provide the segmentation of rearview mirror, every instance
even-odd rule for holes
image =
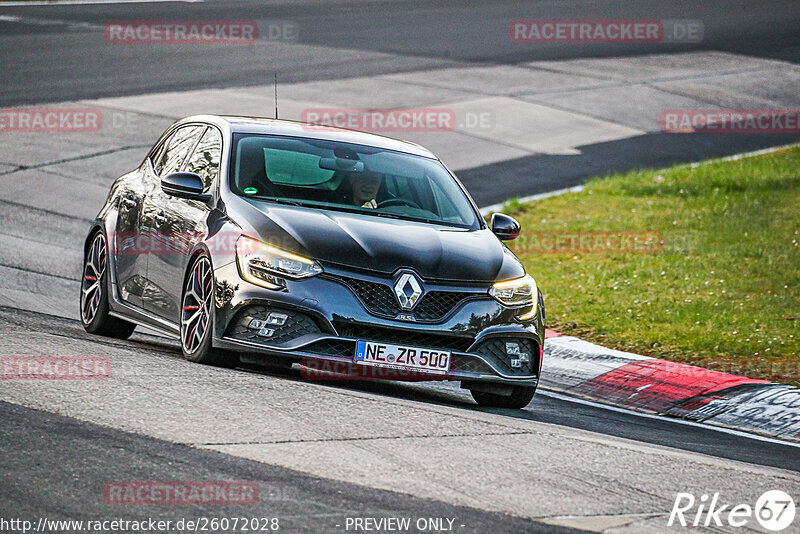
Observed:
[[[493,213],[491,220],[491,230],[498,238],[504,241],[508,241],[516,239],[521,231],[521,227],[517,220],[507,215],[500,213]]]
[[[200,176],[194,173],[186,172],[176,172],[167,175],[161,179],[161,188],[166,194],[180,198],[195,200],[205,202],[211,199],[211,194],[204,194],[204,185]]]
[[[360,173],[364,171],[364,162],[359,160],[352,160],[338,157],[336,158],[320,158],[319,163],[319,167],[322,169],[337,171],[343,171]]]

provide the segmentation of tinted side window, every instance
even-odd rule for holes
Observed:
[[[177,130],[172,136],[168,143],[166,150],[163,150],[154,166],[154,171],[159,177],[179,170],[188,152],[193,146],[204,127],[202,126],[186,126]]]
[[[185,167],[184,171],[199,174],[204,184],[204,191],[208,192],[217,176],[219,171],[221,157],[222,141],[220,132],[215,128],[209,127],[198,144],[194,152],[190,157]]]
[[[168,136],[161,142],[154,146],[150,153],[149,157],[152,167],[155,169],[163,154],[165,147],[169,143],[171,138],[174,134],[174,132]]]

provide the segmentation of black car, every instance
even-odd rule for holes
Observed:
[[[161,137],[137,168],[117,179],[86,240],[80,314],[87,332],[122,338],[130,336],[137,324],[180,338],[183,353],[189,361],[219,365],[301,363],[301,369],[375,371],[364,375],[395,380],[458,380],[482,406],[524,407],[532,400],[541,370],[544,335],[544,304],[536,283],[502,241],[514,239],[521,229],[513,218],[496,213],[489,228],[459,180],[432,154],[418,145],[365,133],[276,120],[240,117],[196,116],[177,121]]]

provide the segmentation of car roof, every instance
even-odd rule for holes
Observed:
[[[341,128],[311,125],[301,122],[287,120],[256,117],[217,115],[197,115],[181,119],[179,123],[190,122],[207,122],[226,128],[232,133],[264,134],[279,135],[336,141],[369,146],[437,159],[429,150],[417,144],[375,134]]]

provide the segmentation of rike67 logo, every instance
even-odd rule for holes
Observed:
[[[782,531],[794,523],[796,512],[795,503],[791,496],[782,490],[770,490],[761,495],[753,506],[744,503],[735,505],[721,502],[719,493],[715,493],[710,497],[706,493],[698,499],[691,493],[678,493],[668,520],[668,527],[678,524],[684,527],[699,527],[703,528],[728,526],[735,527],[755,527],[754,521],[766,530],[776,532]]]

